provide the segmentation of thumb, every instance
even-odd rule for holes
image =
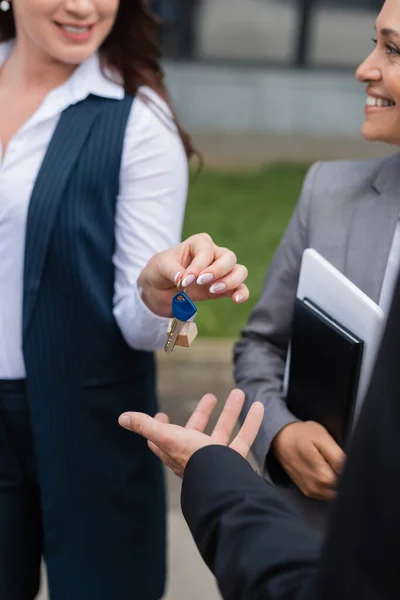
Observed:
[[[145,288],[150,286],[153,289],[157,289],[161,290],[168,289],[179,283],[182,279],[184,275],[185,269],[180,260],[179,246],[171,249],[158,253],[151,258],[143,270],[139,278],[139,283]]]
[[[325,459],[330,465],[337,475],[340,475],[342,471],[346,456],[344,452],[332,437],[326,431],[326,435],[315,441],[315,445]]]
[[[185,268],[182,263],[185,259],[184,257],[183,244],[180,245],[160,253],[154,257],[156,274],[166,283],[167,281],[171,285],[178,285],[184,277],[185,273]]]
[[[158,445],[162,437],[164,428],[169,426],[167,424],[153,418],[143,413],[129,412],[121,415],[118,420],[120,425],[124,428],[140,435],[150,441]]]

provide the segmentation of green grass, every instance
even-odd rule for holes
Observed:
[[[184,230],[185,237],[195,233],[208,232],[219,245],[228,247],[236,253],[239,261],[248,267],[249,275],[247,283],[251,293],[250,301],[240,306],[234,305],[230,299],[223,299],[216,301],[198,304],[198,315],[196,319],[200,335],[211,337],[238,337],[241,328],[245,325],[250,311],[259,297],[266,271],[295,206],[307,168],[299,166],[285,165],[277,165],[260,171],[244,172],[204,171],[191,187]]]

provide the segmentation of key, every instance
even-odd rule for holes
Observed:
[[[179,292],[172,298],[172,311],[173,317],[168,335],[167,341],[164,348],[165,352],[172,353],[177,341],[179,335],[182,331],[183,328],[196,313],[197,309],[195,305],[189,297],[183,292]]]
[[[183,347],[187,348],[190,347],[194,340],[198,334],[197,324],[193,321],[189,321],[184,323],[181,330],[178,335],[176,339],[175,346]],[[171,331],[173,323],[173,319],[170,319],[168,330],[168,335]]]

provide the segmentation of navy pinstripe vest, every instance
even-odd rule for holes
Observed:
[[[57,600],[88,599],[155,600],[162,595],[164,580],[164,497],[161,467],[143,440],[120,429],[117,422],[118,415],[125,410],[156,411],[154,359],[151,353],[132,351],[124,341],[113,317],[114,271],[112,261],[114,249],[114,217],[125,128],[132,104],[132,97],[119,101],[90,96],[86,100],[68,108],[61,117],[36,180],[28,214],[24,282],[23,323],[23,348],[27,374],[28,396],[35,439],[44,518],[46,557],[50,570],[58,575],[49,582]],[[68,594],[63,592],[62,583],[67,577],[70,583]]]

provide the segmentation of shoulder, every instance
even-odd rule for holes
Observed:
[[[163,134],[167,136],[171,134],[179,138],[179,134],[176,125],[175,118],[170,107],[165,100],[158,95],[155,91],[147,86],[140,87],[136,96],[133,101],[131,111],[128,127],[137,132],[143,132]]]
[[[129,156],[147,154],[163,156],[170,161],[174,160],[186,165],[187,161],[185,151],[176,125],[174,116],[169,106],[158,94],[148,87],[142,86],[133,101],[125,135],[125,154]]]
[[[397,174],[400,167],[400,153],[395,154],[381,159],[364,160],[332,161],[315,163],[310,169],[307,175],[305,183],[314,193],[320,191],[328,191],[337,193],[338,191],[363,189],[372,187],[377,178],[384,172]]]

